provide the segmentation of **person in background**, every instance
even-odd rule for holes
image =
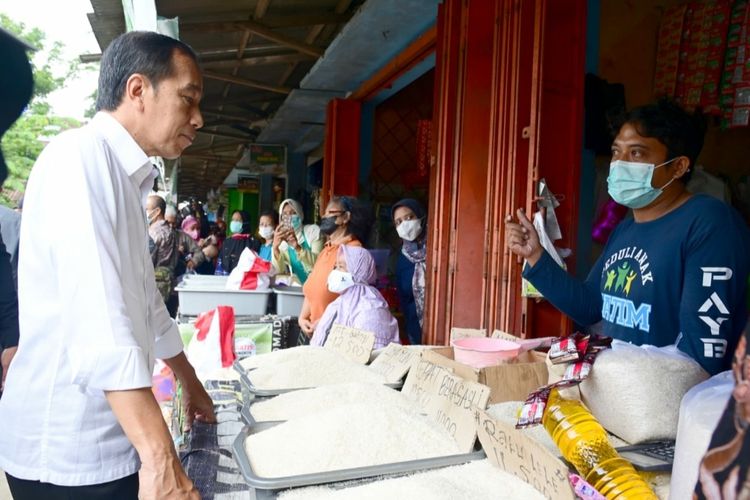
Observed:
[[[259,220],[258,233],[261,239],[261,243],[259,251],[259,256],[265,260],[272,261],[273,255],[273,245],[275,228],[278,225],[276,212],[268,210],[261,213]]]
[[[359,247],[363,246],[362,242],[367,240],[372,224],[372,215],[353,198],[342,196],[333,198],[328,204],[321,220],[320,232],[328,236],[328,241],[315,262],[313,269],[303,287],[304,299],[298,322],[302,330],[308,337],[312,335],[327,306],[339,296],[328,289],[328,276],[335,267],[340,246],[345,245]]]
[[[327,279],[327,287],[330,292],[340,295],[327,306],[315,329],[310,345],[323,346],[334,323],[371,332],[375,335],[375,350],[384,347],[391,343],[400,343],[398,323],[391,313],[388,304],[377,289],[372,286],[377,277],[375,263],[369,251],[361,247],[341,245],[338,250],[336,266]]]
[[[17,279],[18,259],[21,219],[21,213],[4,206],[0,205],[0,234],[5,245],[6,251],[9,256],[12,269],[13,279],[15,288],[17,289]]]
[[[0,71],[0,94],[2,101],[0,108],[0,139],[19,117],[32,97],[33,83],[32,69],[26,51],[34,49],[10,33],[0,28],[0,59],[3,65],[3,71]],[[13,254],[17,252],[17,242],[13,244],[13,234],[7,235],[8,221],[5,217],[1,223],[3,227],[0,233],[0,372],[0,395],[11,362],[17,351],[19,336],[18,308],[16,263],[13,264]],[[7,176],[7,168],[0,148],[0,189]],[[10,233],[14,233],[18,238],[18,228],[14,228],[15,223],[11,222]],[[20,214],[24,198],[20,198],[16,213]],[[6,252],[4,240],[11,248]]]
[[[273,256],[272,263],[278,274],[293,274],[300,283],[304,285],[315,264],[317,258],[323,247],[323,238],[319,227],[315,224],[303,225],[304,215],[301,204],[289,198],[280,203],[280,222],[275,231],[273,243]]]
[[[181,225],[181,221],[180,221],[177,209],[174,205],[168,204],[164,214],[165,221],[167,222],[172,229],[179,229]]]
[[[235,268],[244,249],[248,248],[257,253],[260,247],[260,243],[253,237],[249,217],[246,212],[239,210],[235,210],[232,214],[231,220],[229,226],[231,236],[224,241],[221,252],[221,265],[224,272],[229,273]]]
[[[95,116],[81,128],[63,132],[48,143],[34,165],[26,189],[19,262],[20,345],[9,371],[0,405],[0,462],[15,500],[50,498],[120,499],[151,498],[199,498],[198,492],[184,471],[167,426],[151,388],[155,359],[163,359],[180,381],[188,426],[196,418],[215,423],[213,404],[183,352],[180,334],[155,286],[153,267],[147,249],[146,198],[158,174],[148,157],[176,158],[191,144],[203,123],[199,105],[204,90],[195,52],[179,40],[151,32],[132,31],[116,37],[102,54]],[[75,217],[74,223],[60,224],[60,210],[64,206]]]
[[[183,220],[181,224],[181,230],[186,234],[197,244],[201,241],[200,230],[200,222],[193,215],[187,215]]]
[[[402,241],[402,247],[397,262],[395,276],[401,310],[404,315],[406,332],[411,344],[421,344],[425,296],[426,256],[427,233],[426,226],[426,214],[422,206],[415,199],[403,199],[394,205],[392,209],[392,218],[398,234]]]
[[[216,263],[219,253],[219,248],[214,244],[212,243],[207,245],[202,249],[202,253],[204,256],[204,261],[199,265],[194,268],[197,274],[204,275],[213,275],[215,272]]]
[[[533,224],[522,210],[517,211],[518,223],[508,216],[506,223],[507,245],[510,251],[526,260],[523,276],[552,304],[583,326],[589,326],[601,321],[604,335],[638,345],[648,344],[659,347],[673,345],[691,357],[712,375],[727,369],[747,318],[747,277],[750,270],[750,231],[733,208],[714,198],[704,195],[692,195],[686,188],[686,179],[702,148],[705,124],[701,115],[690,115],[673,102],[661,101],[655,104],[636,108],[621,118],[613,144],[607,190],[613,200],[633,210],[633,216],[620,223],[611,234],[602,254],[584,283],[566,273],[543,248]]]

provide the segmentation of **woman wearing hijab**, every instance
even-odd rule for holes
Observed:
[[[249,216],[243,211],[239,210],[235,210],[232,214],[229,230],[231,234],[224,242],[221,249],[220,260],[222,269],[225,273],[229,273],[235,268],[244,249],[249,248],[257,253],[260,247],[260,243],[251,236],[252,231],[250,227]]]
[[[302,330],[308,337],[312,336],[316,326],[325,311],[327,306],[339,296],[328,289],[328,277],[336,265],[339,247],[344,246],[363,247],[362,242],[366,241],[372,225],[372,215],[353,199],[348,197],[334,197],[329,203],[321,220],[320,232],[328,236],[328,241],[318,257],[312,270],[303,288],[304,300],[298,321]]]
[[[281,202],[279,210],[280,222],[274,233],[273,246],[273,257],[272,262],[278,274],[285,274],[290,271],[303,286],[315,264],[317,258],[323,247],[323,239],[320,233],[320,229],[316,224],[303,225],[304,215],[301,204],[292,199],[287,199]]]
[[[200,224],[198,220],[193,215],[187,215],[182,222],[181,227],[182,231],[190,237],[194,242],[198,243],[200,239]]]
[[[340,296],[328,305],[316,328],[310,343],[317,346],[323,345],[334,323],[371,332],[375,335],[375,349],[384,347],[393,342],[399,343],[399,333],[397,320],[391,314],[387,303],[378,290],[371,285],[377,278],[375,263],[369,251],[361,247],[343,245],[339,247],[336,268],[328,275],[327,284],[328,290]]]
[[[396,283],[408,338],[411,344],[421,344],[425,293],[426,257],[426,242],[427,238],[426,223],[426,213],[418,201],[411,199],[403,199],[394,205],[392,209],[392,218],[397,231],[402,241],[402,247],[396,267]]]

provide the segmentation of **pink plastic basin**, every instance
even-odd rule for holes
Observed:
[[[519,355],[521,347],[518,343],[502,339],[482,337],[473,337],[454,340],[451,345],[454,347],[454,357],[456,361],[477,368],[482,368],[499,364],[500,362],[512,359]]]

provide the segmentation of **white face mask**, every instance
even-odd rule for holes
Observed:
[[[329,274],[327,281],[328,290],[334,293],[340,294],[355,284],[354,283],[351,273],[335,269]]]
[[[422,228],[422,224],[420,219],[415,219],[402,221],[397,228],[397,232],[402,239],[409,241],[413,241],[420,235]]]
[[[260,226],[259,229],[259,235],[265,239],[269,239],[273,236],[274,232],[274,228],[273,228],[269,226]]]

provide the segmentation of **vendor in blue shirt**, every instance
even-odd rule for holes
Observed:
[[[704,128],[699,117],[689,115],[674,103],[661,101],[656,104],[636,108],[621,119],[613,146],[607,189],[613,200],[632,209],[634,214],[615,228],[586,282],[581,282],[568,275],[543,249],[533,226],[522,210],[517,211],[518,223],[509,216],[506,223],[507,244],[510,250],[528,261],[522,275],[556,307],[582,326],[589,326],[603,320],[603,334],[639,345],[665,346],[673,344],[693,358],[711,375],[730,368],[731,357],[747,319],[745,302],[750,253],[750,232],[735,210],[717,199],[689,193],[686,188],[687,178],[703,145]]]

